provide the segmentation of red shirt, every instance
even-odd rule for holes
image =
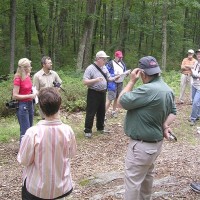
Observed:
[[[32,82],[30,76],[27,76],[26,79],[23,80],[19,77],[14,78],[13,84],[16,86],[19,86],[19,93],[20,95],[24,95],[31,94],[32,92]],[[27,99],[20,100],[21,102],[32,101],[32,99],[31,98],[27,98]]]

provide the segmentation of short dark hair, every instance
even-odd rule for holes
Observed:
[[[41,65],[44,66],[42,65],[46,64],[46,60],[50,60],[52,59],[48,56],[43,56],[41,60]]]
[[[47,116],[51,116],[55,114],[59,111],[61,104],[62,101],[61,96],[57,88],[51,87],[47,87],[42,89],[41,89],[38,96],[39,101],[39,105],[43,113]]]

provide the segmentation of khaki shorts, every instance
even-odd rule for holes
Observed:
[[[111,101],[117,99],[115,98],[119,98],[118,97],[121,92],[123,88],[123,82],[119,83],[116,83],[116,90],[114,91],[108,91],[108,95],[107,96],[108,100],[110,100]]]

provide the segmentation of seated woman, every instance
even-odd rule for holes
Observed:
[[[45,120],[38,121],[38,124],[28,129],[24,137],[23,137],[17,159],[19,163],[25,166],[23,176],[22,199],[23,200],[56,199],[60,199],[64,200],[72,191],[72,180],[70,170],[70,159],[75,155],[76,151],[76,142],[74,133],[70,126],[63,123],[60,119],[59,115],[59,111],[61,104],[61,97],[59,92],[56,88],[52,87],[48,87],[40,90],[38,97],[39,99],[39,105],[41,109],[45,116]]]

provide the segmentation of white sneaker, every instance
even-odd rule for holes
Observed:
[[[91,138],[92,137],[92,133],[84,133],[85,137],[87,138]]]

